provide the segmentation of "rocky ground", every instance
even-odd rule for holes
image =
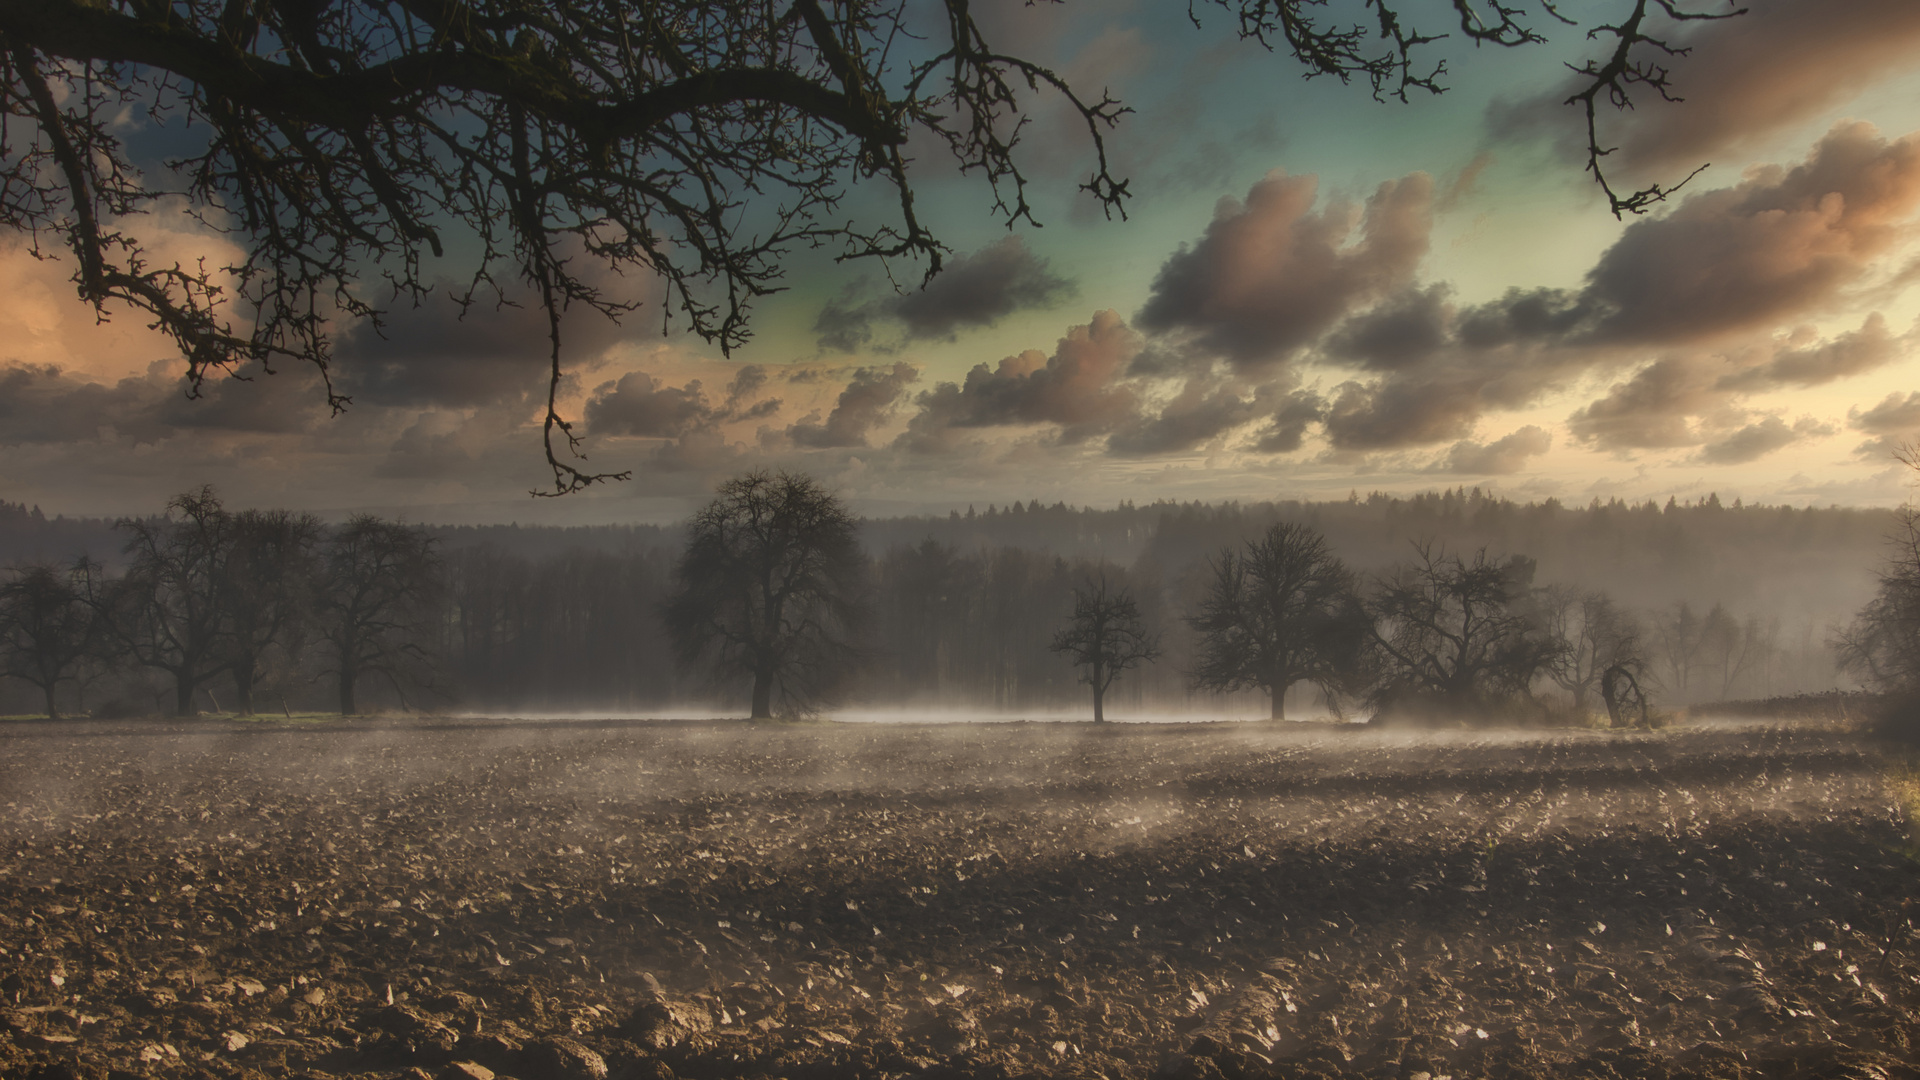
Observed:
[[[1268,726],[880,726],[446,721],[320,725],[132,722],[0,725],[0,1073],[31,1077],[1017,1077],[1913,1077],[1920,966],[1909,906],[1920,880],[1900,818],[1854,737],[1813,727],[1716,727],[1641,734],[1393,735]]]

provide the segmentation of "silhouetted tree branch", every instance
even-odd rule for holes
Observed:
[[[964,0],[942,0],[932,36],[915,35],[905,0],[667,0],[550,4],[540,0],[41,0],[0,5],[0,224],[32,237],[35,253],[70,252],[78,294],[104,317],[131,308],[174,340],[194,395],[210,374],[295,361],[314,365],[336,412],[350,401],[332,382],[331,344],[338,327],[381,317],[376,281],[394,302],[419,303],[435,278],[423,258],[457,258],[460,303],[505,302],[513,281],[531,290],[549,317],[549,386],[542,431],[556,495],[628,475],[586,471],[578,438],[557,407],[563,369],[562,314],[578,305],[619,318],[649,290],[621,291],[604,283],[623,273],[664,284],[664,313],[726,350],[746,342],[753,302],[779,289],[783,260],[800,249],[826,249],[841,259],[909,257],[937,275],[948,249],[918,216],[904,148],[916,130],[989,185],[1002,220],[1035,224],[1020,142],[1037,93],[1062,94],[1090,136],[1096,165],[1081,186],[1109,213],[1124,213],[1128,182],[1111,171],[1105,138],[1128,108],[1103,90],[1096,98],[1044,65],[994,48]],[[1421,62],[1420,50],[1447,35],[1420,32],[1390,0],[1366,0],[1371,26],[1319,19],[1320,0],[1189,0],[1230,13],[1238,36],[1287,53],[1311,75],[1363,80],[1376,98],[1443,91],[1444,62]],[[1670,20],[1710,19],[1671,0],[1638,0],[1624,19],[1589,31],[1616,40],[1611,57],[1582,66],[1590,168],[1616,213],[1641,211],[1673,190],[1657,187],[1619,197],[1602,171],[1595,103],[1631,107],[1630,88],[1647,87],[1672,100],[1668,71],[1645,55],[1683,53],[1643,29],[1650,2]],[[137,216],[176,196],[190,213],[241,248],[232,264],[181,264],[157,255],[136,229]],[[1448,20],[1472,43],[1517,47],[1542,40],[1517,7],[1490,0],[1449,0]],[[120,119],[132,110],[166,126],[178,159],[146,170]],[[848,215],[845,197],[865,181],[891,190]],[[1545,17],[1568,21],[1546,0]]]

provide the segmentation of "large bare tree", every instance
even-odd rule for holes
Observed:
[[[1531,586],[1536,564],[1525,556],[1496,557],[1483,547],[1469,557],[1453,554],[1427,540],[1415,543],[1415,558],[1380,581],[1368,604],[1375,620],[1374,639],[1382,672],[1376,693],[1387,708],[1416,701],[1468,716],[1527,695],[1534,680],[1549,671],[1566,646],[1548,633]]]
[[[220,596],[228,628],[229,671],[235,684],[234,710],[244,716],[254,715],[255,688],[275,651],[290,655],[298,649],[298,638],[312,612],[318,565],[315,552],[324,528],[316,516],[288,511],[247,509],[233,514],[229,522],[229,544],[220,575]]]
[[[1200,636],[1189,683],[1193,688],[1217,692],[1262,688],[1270,695],[1272,720],[1284,718],[1284,696],[1295,683],[1312,682],[1333,705],[1352,688],[1367,638],[1368,620],[1360,604],[1354,577],[1315,529],[1298,523],[1279,523],[1240,549],[1225,548],[1211,562],[1212,580],[1197,610],[1185,620]]]
[[[443,584],[440,562],[433,538],[422,529],[366,514],[354,516],[327,538],[317,608],[318,630],[331,655],[341,715],[359,712],[358,688],[367,675],[381,675],[406,704],[406,688],[427,677],[433,614]]]
[[[98,620],[77,580],[85,575],[86,570],[35,564],[10,569],[5,580],[0,582],[0,677],[18,678],[41,690],[48,720],[59,720],[57,691],[60,684],[74,680],[98,643]]]
[[[117,581],[95,580],[90,586],[97,610],[122,649],[140,664],[165,671],[175,682],[175,715],[188,716],[197,711],[196,697],[214,677],[231,668],[230,626],[223,601],[226,560],[231,550],[231,518],[212,486],[205,485],[170,499],[165,519],[122,519],[116,526],[130,534],[125,550],[131,562],[125,575]]]
[[[776,696],[787,709],[804,710],[833,701],[863,652],[860,639],[869,618],[867,561],[858,541],[856,520],[843,503],[805,474],[755,471],[722,483],[717,498],[692,518],[686,549],[674,570],[674,588],[664,608],[665,623],[684,663],[712,662],[723,677],[744,677],[751,682],[751,717],[772,718]]]
[[[946,249],[917,214],[905,147],[916,138],[987,182],[1005,222],[1034,222],[1019,142],[1037,95],[1062,94],[1091,136],[1095,164],[1081,187],[1109,212],[1123,211],[1128,182],[1110,171],[1104,140],[1127,107],[990,42],[966,0],[915,7],[902,0],[584,0],[5,0],[0,22],[0,224],[71,255],[78,295],[106,315],[130,309],[173,338],[195,391],[209,374],[310,362],[326,375],[335,328],[378,316],[381,302],[416,302],[436,278],[451,274],[468,304],[516,284],[530,289],[549,320],[546,450],[557,494],[623,475],[587,471],[555,399],[562,377],[562,313],[578,306],[621,317],[650,289],[606,287],[619,273],[664,282],[667,314],[725,349],[746,341],[752,302],[778,288],[783,260],[797,249],[824,248],[840,258],[911,257],[936,274]],[[1189,0],[1193,20],[1215,8],[1236,35],[1289,55],[1308,75],[1360,81],[1377,98],[1443,90],[1446,69],[1426,48],[1450,34],[1477,45],[1525,46],[1565,16],[1548,0],[1533,15],[1501,0],[1367,0],[1368,25],[1327,17],[1323,0]],[[1671,193],[1660,185],[1621,195],[1606,178],[1598,115],[1649,94],[1671,100],[1670,58],[1683,52],[1648,27],[1738,13],[1724,0],[1615,0],[1585,31],[1604,48],[1578,72],[1572,98],[1587,120],[1588,165],[1616,214],[1641,211]],[[175,262],[152,248],[139,215],[173,198],[239,247],[231,264]],[[850,192],[874,188],[891,198],[860,197],[860,216],[842,206]],[[336,410],[349,402],[329,377],[327,393]]]

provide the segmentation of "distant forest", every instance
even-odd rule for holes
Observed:
[[[1046,647],[1072,608],[1072,587],[1098,571],[1130,589],[1164,645],[1159,662],[1127,673],[1108,695],[1108,714],[1220,713],[1265,715],[1260,694],[1215,696],[1188,690],[1196,638],[1184,621],[1205,588],[1211,559],[1282,521],[1310,524],[1363,577],[1387,573],[1424,540],[1467,555],[1478,549],[1537,560],[1534,584],[1603,592],[1638,619],[1657,700],[1672,705],[1820,690],[1842,684],[1828,640],[1871,596],[1895,517],[1890,510],[1723,505],[1716,496],[1692,503],[1521,503],[1461,488],[1407,497],[1377,494],[1334,502],[1166,503],[1089,510],[1034,502],[961,508],[945,516],[868,519],[860,527],[871,565],[872,647],[849,708],[981,710],[1016,714],[1084,710],[1087,695],[1070,664]],[[422,684],[406,692],[417,708],[510,713],[655,713],[741,709],[745,690],[678,669],[658,613],[683,541],[681,529],[655,526],[544,527],[430,527],[442,568]],[[36,509],[0,501],[0,565],[68,564],[83,554],[112,567],[123,562],[127,531],[103,519],[48,518]],[[155,709],[169,691],[160,679],[134,668],[64,691],[76,711],[106,701]],[[319,673],[288,662],[259,687],[263,711],[330,708],[329,686]],[[0,714],[38,711],[33,688],[0,680]],[[368,684],[361,707],[392,707],[399,700],[390,687]],[[1302,685],[1290,701],[1291,716],[1314,713],[1313,691]],[[206,707],[225,695],[216,684]]]

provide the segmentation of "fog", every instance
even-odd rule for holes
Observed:
[[[1210,560],[1281,520],[1310,525],[1365,582],[1391,572],[1421,540],[1464,555],[1479,549],[1535,560],[1533,584],[1603,592],[1639,623],[1657,700],[1667,706],[1818,691],[1845,685],[1826,642],[1872,594],[1891,511],[1722,505],[1715,497],[1693,505],[1517,503],[1458,488],[1410,498],[1375,496],[1326,503],[1158,504],[1101,510],[1023,504],[958,509],[944,516],[868,520],[860,527],[872,574],[868,647],[832,715],[857,720],[964,721],[1070,719],[1088,715],[1088,692],[1067,660],[1046,648],[1070,611],[1074,587],[1099,572],[1131,590],[1163,648],[1158,662],[1126,673],[1108,694],[1107,711],[1118,720],[1258,718],[1268,712],[1264,693],[1210,694],[1189,688],[1196,638],[1185,622],[1205,588]],[[677,717],[739,714],[747,688],[677,664],[658,617],[682,538],[673,528],[494,526],[435,529],[448,578],[427,650],[433,664],[417,685],[364,686],[366,708],[525,717]],[[24,507],[0,507],[0,560],[12,565],[79,554],[115,558],[122,539],[105,520],[41,518]],[[162,709],[168,687],[155,673],[122,667],[70,693],[73,708],[135,714]],[[321,660],[283,656],[257,691],[264,712],[324,710],[333,705]],[[1311,687],[1299,685],[1287,697],[1289,718],[1321,718],[1331,711]],[[1685,640],[1682,604],[1694,627],[1711,614],[1724,630],[1713,650]],[[36,710],[27,686],[0,683],[0,714]],[[217,709],[227,691],[215,684],[201,707]]]

